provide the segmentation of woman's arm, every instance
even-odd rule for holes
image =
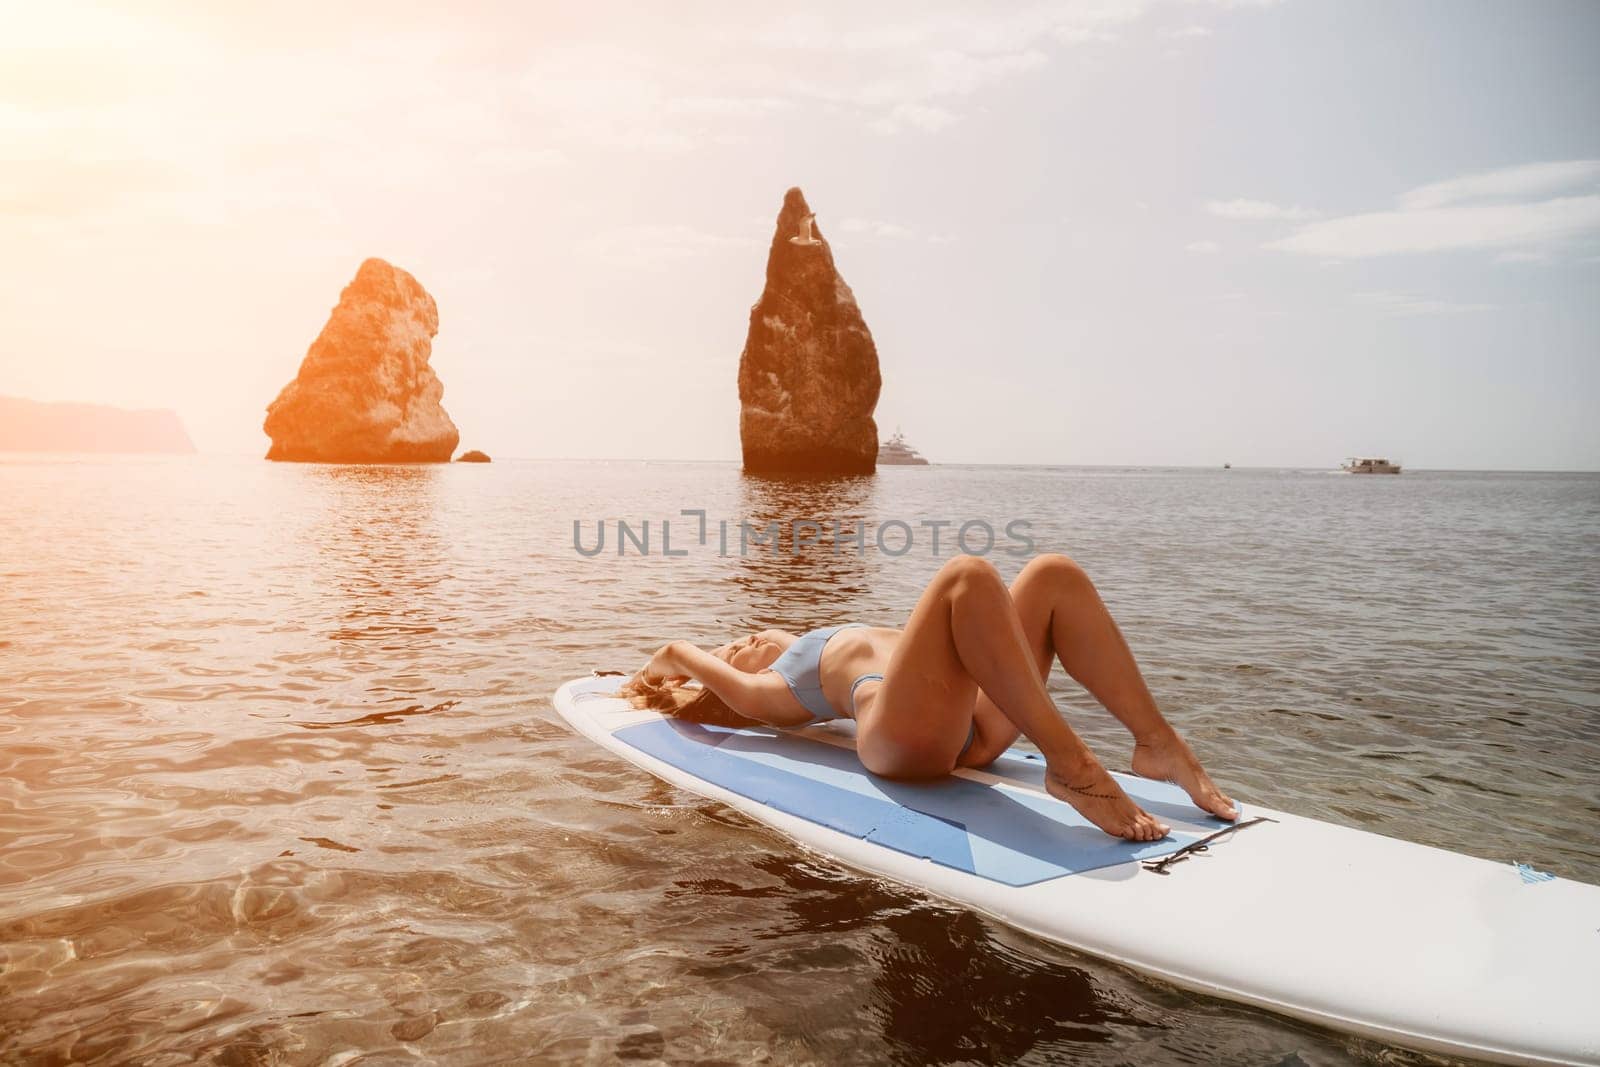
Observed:
[[[776,726],[789,727],[808,724],[812,717],[796,701],[781,677],[771,672],[751,673],[742,671],[688,641],[674,641],[661,648],[639,674],[638,679],[648,685],[659,685],[672,679],[693,678],[708,688],[740,715]]]

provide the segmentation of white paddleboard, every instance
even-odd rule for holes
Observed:
[[[554,707],[574,728],[619,756],[684,789],[727,804],[839,862],[970,908],[1032,934],[1183,987],[1399,1046],[1516,1064],[1600,1064],[1600,887],[1262,808],[1240,804],[1242,828],[1187,850],[1228,825],[1195,808],[1175,786],[1117,774],[1128,793],[1174,829],[1171,838],[1146,845],[1115,841],[1043,791],[1043,762],[1015,749],[986,770],[964,770],[932,784],[894,782],[869,775],[854,756],[853,723],[833,723],[797,731],[708,727],[632,708],[614,693],[622,678],[607,676],[573,680],[557,690]]]

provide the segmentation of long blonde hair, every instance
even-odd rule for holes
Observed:
[[[683,720],[712,725],[738,727],[766,725],[759,721],[739,714],[714,693],[709,687],[665,684],[657,686],[638,681],[625,684],[619,693],[635,707],[642,710],[654,710]]]

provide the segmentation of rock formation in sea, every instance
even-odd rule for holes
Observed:
[[[740,428],[744,469],[752,473],[840,475],[874,472],[879,443],[873,414],[882,384],[874,342],[852,293],[836,269],[831,251],[799,187],[786,192],[768,258],[765,289],[751,311],[749,330],[739,366]]]
[[[456,462],[469,463],[487,463],[491,462],[491,458],[484,452],[477,450],[469,450],[462,453],[456,460]]]
[[[75,403],[45,403],[11,397],[0,397],[0,451],[193,454],[196,449],[176,413],[170,410],[132,410],[100,405]]]
[[[409,273],[374,257],[363,262],[305,356],[297,375],[269,406],[263,428],[272,441],[267,460],[349,463],[448,462],[459,440],[458,430],[441,405],[443,386],[429,364],[431,341],[439,328],[435,301]]]

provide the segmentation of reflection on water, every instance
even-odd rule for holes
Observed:
[[[748,629],[780,628],[799,632],[851,618],[868,591],[870,559],[849,537],[865,537],[868,550],[872,544],[866,524],[874,512],[875,477],[853,477],[819,480],[740,475],[739,514],[752,528],[776,531],[775,544],[752,546],[739,557],[733,580],[742,588],[753,613],[747,623]]]
[[[428,650],[429,638],[454,619],[444,612],[439,587],[450,579],[447,557],[434,515],[442,470],[432,465],[356,467],[311,465],[294,468],[303,475],[311,524],[305,535],[310,551],[308,580],[320,587],[337,590],[342,602],[338,626],[329,633],[333,641],[377,642],[383,652],[416,654]]]
[[[809,943],[788,973],[825,972],[813,997],[837,1001],[823,1017],[850,1021],[850,1037],[861,1027],[879,1032],[889,1057],[899,1062],[1014,1062],[1035,1047],[1063,1042],[1091,1046],[1113,1040],[1119,1028],[1146,1025],[1125,1011],[1082,969],[1009,953],[993,941],[984,923],[970,913],[924,903],[908,891],[815,867],[784,856],[771,856],[754,866],[781,881],[781,888],[763,892],[781,901],[788,915],[769,929],[741,931],[701,973],[715,978],[727,958],[738,958],[748,940]],[[681,889],[701,897],[749,892],[715,879],[675,883]],[[856,952],[839,950],[844,935],[859,936],[866,947],[864,968]],[[872,983],[863,996],[861,978]]]
[[[1396,1062],[1394,1051],[1169,989],[807,855],[741,816],[626,766],[562,726],[547,702],[558,683],[596,667],[632,668],[673,637],[709,645],[758,627],[902,621],[940,561],[922,540],[904,556],[774,548],[721,557],[714,542],[678,558],[576,554],[571,520],[667,518],[700,506],[712,521],[1030,520],[1041,550],[1069,550],[1095,575],[1162,701],[1227,787],[1246,800],[1590,881],[1600,880],[1592,770],[1600,756],[1600,480],[1590,476],[1411,475],[1382,481],[1310,473],[917,468],[822,484],[745,478],[731,465],[497,463],[491,467],[336,468],[198,459],[40,463],[0,457],[0,636],[0,1062],[254,1063],[701,1060],[728,1062]],[[1051,690],[1087,741],[1115,765],[1128,753],[1121,728],[1058,674]],[[1008,578],[1023,560],[994,556]]]

